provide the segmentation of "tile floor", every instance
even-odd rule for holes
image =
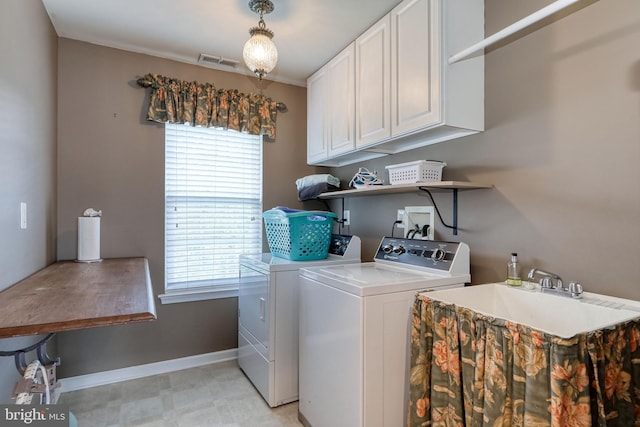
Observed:
[[[303,425],[297,419],[298,406],[296,402],[273,409],[268,406],[234,361],[220,363],[92,388],[64,393],[60,397],[58,403],[68,405],[78,420],[79,427],[114,427],[118,426],[157,427],[298,427]]]

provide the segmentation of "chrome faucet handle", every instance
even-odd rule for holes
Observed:
[[[531,280],[537,275],[543,276],[539,281],[540,287],[544,289],[552,289],[559,292],[563,292],[567,290],[564,288],[562,279],[559,275],[542,270],[541,269],[533,268],[528,275],[528,279]],[[556,281],[554,286],[554,280]]]
[[[544,277],[539,280],[540,287],[543,288],[549,289],[553,288],[553,284],[550,277]]]
[[[581,298],[583,293],[583,289],[581,284],[573,282],[570,282],[569,285],[568,290],[571,295],[572,298]]]

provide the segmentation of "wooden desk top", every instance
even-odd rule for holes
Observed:
[[[69,261],[57,262],[37,272],[0,293],[0,338],[57,332],[156,319],[156,315],[147,258],[121,258],[119,259],[108,259],[95,263],[84,263]]]

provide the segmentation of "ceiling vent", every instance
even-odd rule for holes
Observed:
[[[239,61],[218,56],[204,54],[200,54],[198,59],[198,63],[205,65],[224,66],[235,68],[239,63]]]

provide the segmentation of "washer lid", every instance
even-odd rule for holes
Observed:
[[[326,259],[306,261],[295,261],[274,256],[270,253],[263,253],[252,255],[240,255],[240,264],[244,266],[267,271],[287,271],[296,270],[305,267],[309,267],[327,265],[333,265],[360,262],[360,259],[349,259],[341,256],[329,254]]]
[[[452,275],[445,273],[440,274],[422,271],[414,269],[391,266],[374,262],[367,263],[303,268],[300,272],[301,277],[305,277],[326,285],[345,291],[358,296],[365,296],[407,291],[428,289],[438,287],[465,283],[470,281],[470,275]]]

